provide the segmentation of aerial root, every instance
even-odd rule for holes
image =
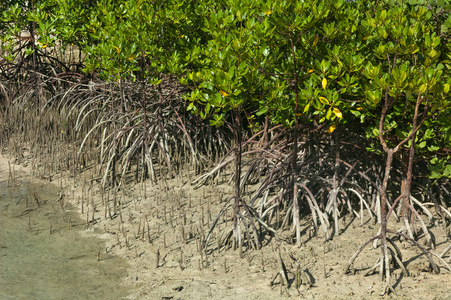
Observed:
[[[431,252],[428,251],[421,246],[418,242],[413,239],[402,233],[391,230],[387,230],[387,232],[398,235],[402,237],[403,237],[411,242],[421,250],[428,260],[432,269],[433,270],[435,274],[439,274],[440,272],[438,267],[431,257]]]
[[[413,211],[416,216],[418,221],[419,221],[425,235],[427,245],[433,249],[435,249],[435,244],[427,227],[416,210],[411,206],[409,204],[409,208]],[[423,207],[427,212],[427,209],[422,206],[420,207]],[[432,215],[430,218],[432,219]]]
[[[414,214],[416,222],[417,221],[418,221],[424,233],[426,240],[426,245],[431,248],[435,250],[435,244],[431,234],[418,212],[413,206],[413,205],[409,204],[408,207],[409,211],[410,211]],[[414,239],[414,235],[411,229],[411,225],[407,219],[408,218],[403,218],[403,226],[397,231],[400,232],[406,231],[411,239]],[[411,196],[411,201],[420,206],[424,212],[428,217],[430,222],[433,219],[432,215],[426,207],[416,199],[415,198]]]
[[[389,247],[386,247],[389,251],[391,258],[389,261],[394,264],[393,262],[396,262],[396,265],[400,267],[402,270],[404,276],[408,277],[409,273],[402,262],[402,259],[398,253]],[[379,257],[375,264],[363,274],[364,277],[368,276],[374,273],[377,269],[381,267],[382,259],[383,258]]]
[[[350,259],[346,265],[344,269],[344,273],[346,274],[353,263],[354,261],[365,247],[373,241],[380,238],[380,235],[378,235],[371,238],[362,245],[354,254]]]
[[[305,285],[307,288],[307,290],[314,286],[311,280],[306,271],[302,268],[301,268],[300,264],[297,264],[297,268],[295,272],[295,288],[298,289],[299,289],[301,285]]]
[[[431,253],[432,255],[438,258],[440,262],[442,262],[449,271],[451,271],[451,267],[443,258],[436,254],[432,252]]]
[[[448,246],[440,255],[440,258],[443,258],[451,249],[451,244],[449,245]]]
[[[284,285],[287,291],[289,287],[288,274],[286,267],[282,259],[281,254],[280,247],[277,248],[278,253],[278,257],[279,271],[275,276],[273,280],[270,282],[270,286],[273,286],[278,277],[282,278],[280,280],[281,288],[281,290]]]
[[[379,268],[379,272],[383,281],[385,281],[385,286],[381,294],[382,295],[388,294],[392,292],[395,293],[394,288],[391,286],[390,281],[391,275],[390,264],[393,264],[393,267],[399,266],[401,268],[403,276],[408,277],[409,273],[402,261],[402,256],[401,252],[394,242],[390,238],[384,239],[389,243],[391,247],[388,247],[386,243],[383,240],[381,246],[385,249],[374,265],[365,272],[363,276],[367,276],[373,273]],[[426,250],[416,241],[408,236],[402,233],[387,229],[386,232],[398,235],[408,240],[418,247],[426,257],[430,264],[431,269],[435,274],[439,274],[439,268],[432,258],[432,255],[436,256],[445,267],[450,271],[451,267],[442,258],[447,252],[451,250],[451,246],[448,247],[440,256]],[[381,238],[381,233],[368,240],[356,251],[343,270],[346,274],[354,261],[367,245],[376,240]]]
[[[376,264],[366,271],[363,275],[365,277],[369,275],[374,273],[379,266],[380,268],[381,260],[381,259],[380,256],[376,262]]]
[[[444,258],[444,257],[451,249],[451,244],[449,245],[448,246],[442,253],[441,252],[440,258]],[[451,254],[450,257],[448,259],[448,263],[451,263]]]
[[[387,294],[387,295],[391,293],[396,294],[396,293],[392,286],[390,285],[392,284],[387,283],[386,284],[380,295],[381,296],[383,296]]]
[[[230,243],[233,233],[233,228],[231,228],[227,231],[224,231],[221,236],[218,243],[218,250],[220,250],[224,245],[224,247],[228,244]]]
[[[286,267],[282,259],[281,254],[280,248],[278,248],[278,256],[279,270],[280,268],[279,273],[283,280],[284,284],[288,287],[288,275]]]
[[[244,227],[243,236],[247,241],[249,247],[259,251],[261,243],[259,239],[260,233],[256,226],[256,221],[261,224],[265,228],[270,229],[265,223],[258,218],[250,207],[242,200],[239,201],[242,203],[238,206],[244,210],[237,213],[238,223],[237,228],[233,227],[229,230],[224,230],[218,241],[218,250],[227,245],[232,241],[233,247],[243,245],[240,227],[241,222]],[[212,233],[220,219],[232,205],[229,203],[236,197],[231,197],[224,205],[214,220],[206,236],[203,240],[202,245],[204,247],[208,247]],[[238,231],[238,237],[234,234]]]
[[[389,238],[386,238],[386,239],[395,250],[397,255],[402,262],[402,254],[399,248],[400,247],[397,247],[395,243]]]
[[[301,267],[301,265],[298,260],[292,254],[281,242],[276,248],[279,270],[270,283],[270,287],[276,284],[276,280],[279,278],[280,287],[282,292],[282,287],[285,287],[285,291],[288,293],[288,289],[290,288],[290,283],[288,277],[288,273],[294,274],[294,281],[293,283],[295,288],[299,293],[299,289],[303,284],[307,290],[314,286],[310,277],[307,271]],[[290,258],[292,259],[295,266],[295,271],[288,271],[285,263],[282,258],[281,251],[281,245],[286,250]]]
[[[397,264],[402,270],[404,276],[407,277],[409,276],[409,272],[408,271],[404,265],[401,258],[396,253],[395,254],[391,248],[387,247],[389,250],[393,259],[395,260]]]

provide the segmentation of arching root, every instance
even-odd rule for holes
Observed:
[[[386,237],[379,233],[379,234],[369,239],[355,252],[346,265],[343,272],[346,274],[355,260],[367,245],[376,240],[381,240],[381,245],[379,246],[383,247],[381,255],[373,266],[364,273],[364,277],[374,273],[379,267],[379,272],[383,281],[385,280],[385,287],[381,295],[383,295],[394,291],[394,290],[390,283],[391,272],[390,267],[390,263],[394,263],[401,268],[404,276],[409,276],[409,273],[402,261],[402,253],[392,240]],[[439,273],[439,268],[433,260],[431,254],[439,258],[442,263],[449,269],[449,266],[441,257],[424,249],[420,244],[408,236],[402,233],[387,229],[386,232],[398,235],[410,241],[421,250],[428,260],[432,269],[436,275]],[[444,253],[451,250],[451,246],[450,249],[446,249]],[[391,246],[390,248],[387,244],[387,241]],[[382,240],[385,237],[385,241]]]

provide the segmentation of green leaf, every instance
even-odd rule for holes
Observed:
[[[326,119],[330,120],[330,118],[332,113],[332,109],[330,108],[329,108],[326,115]]]
[[[426,91],[427,87],[427,85],[426,84],[422,84],[419,88],[419,92],[422,93],[424,93]]]
[[[451,164],[448,164],[445,169],[443,173],[443,176],[447,177],[451,177]]]
[[[440,148],[440,147],[432,145],[430,146],[428,146],[428,151],[431,152],[435,152],[439,150]]]
[[[376,128],[375,127],[372,131],[373,135],[377,137],[379,137],[379,130]]]
[[[267,113],[267,109],[265,108],[262,109],[256,112],[256,115],[259,116],[263,115]]]

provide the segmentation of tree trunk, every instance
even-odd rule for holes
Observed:
[[[239,224],[240,198],[240,191],[241,169],[241,162],[242,146],[241,123],[241,117],[238,109],[233,110],[234,118],[235,140],[236,146],[235,169],[235,187],[234,200],[235,198],[233,209],[233,219],[234,225],[233,229],[234,235],[234,251],[237,246],[237,241],[240,245],[241,235],[239,229]]]
[[[301,247],[300,220],[300,216],[298,198],[296,184],[296,175],[297,163],[298,145],[299,127],[298,116],[300,115],[299,110],[298,82],[297,66],[296,61],[295,48],[292,37],[290,38],[292,54],[294,71],[294,93],[295,97],[294,120],[294,127],[292,133],[293,146],[293,150],[291,160],[291,185],[293,212],[293,221],[295,226],[296,234],[296,243],[298,247]]]
[[[387,278],[387,282],[390,276],[390,272],[388,260],[388,252],[386,236],[387,230],[387,194],[386,194],[388,183],[389,178],[393,160],[393,156],[395,152],[392,148],[387,151],[387,158],[385,172],[383,181],[382,186],[380,191],[381,195],[381,201],[380,205],[381,209],[381,228],[380,232],[381,250],[381,275],[384,279],[384,269],[385,271],[385,277]]]

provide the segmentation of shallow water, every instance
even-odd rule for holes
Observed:
[[[68,204],[63,207],[58,201],[57,188],[51,184],[34,184],[23,181],[14,187],[7,187],[5,182],[0,182],[0,299],[124,299],[128,293],[128,289],[120,284],[126,273],[127,264],[124,260],[106,253],[104,243],[101,239],[82,237],[80,233],[86,223],[79,219]],[[69,229],[69,222],[73,225]]]

